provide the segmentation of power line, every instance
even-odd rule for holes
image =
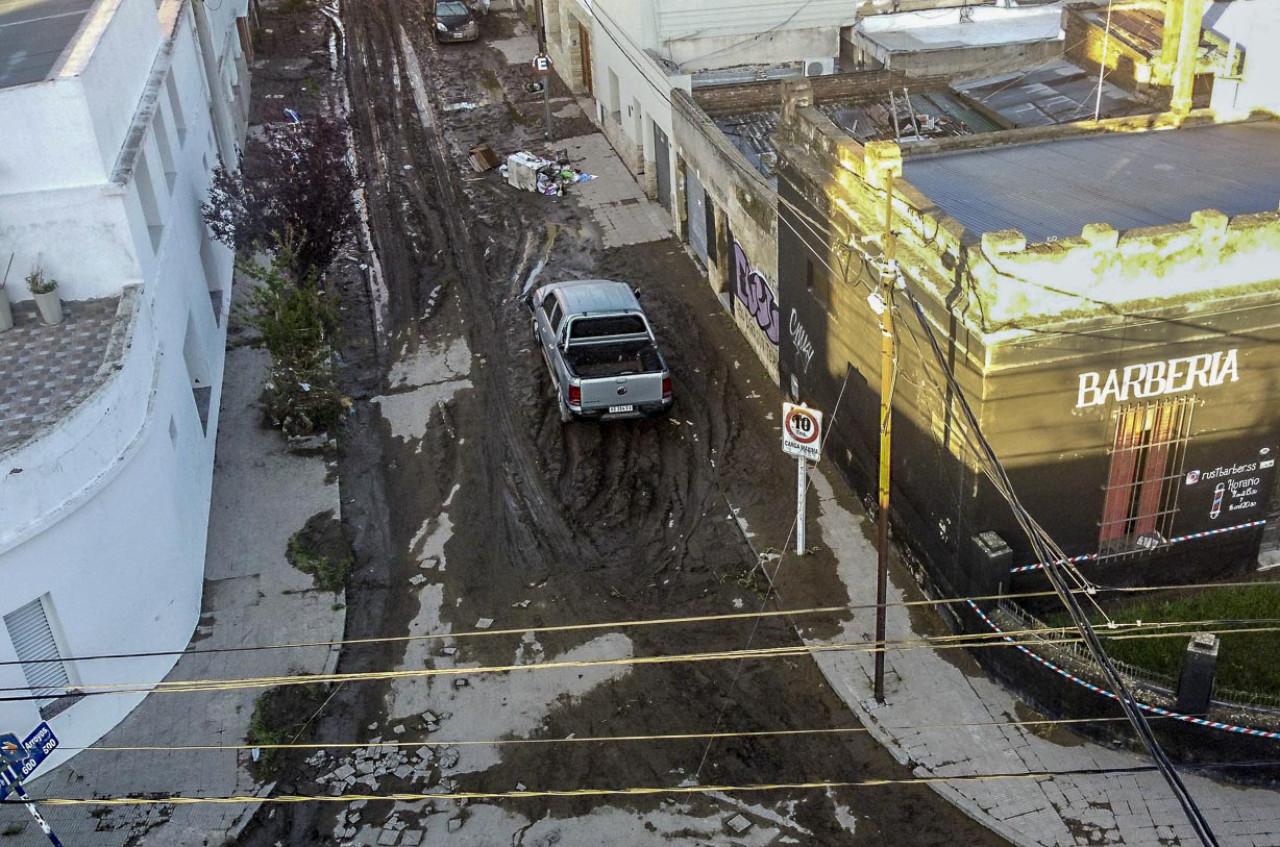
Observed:
[[[66,687],[66,695],[98,696],[115,694],[211,692],[282,686],[376,681],[433,677],[628,666],[642,666],[804,656],[822,652],[846,651],[874,653],[880,651],[875,640],[791,645],[777,647],[617,658],[471,667],[432,668],[305,675],[165,681],[157,683],[119,683]],[[985,632],[884,641],[884,649],[941,649],[998,647],[1024,645],[1041,646],[1047,643],[1037,637],[1049,633],[1065,633],[1069,627],[1009,631],[1006,635],[1029,637],[1031,641],[1011,641]],[[1129,626],[1130,632],[1109,636],[1113,639],[1175,637],[1185,635],[1184,631],[1169,632],[1163,631],[1204,622],[1137,623]],[[42,693],[0,697],[0,703],[50,699],[45,688]],[[1280,632],[1280,626],[1238,628],[1233,632]],[[1057,645],[1076,643],[1078,638],[1057,638],[1051,643]],[[4,691],[31,691],[30,686],[15,686]],[[1142,633],[1134,630],[1151,628],[1158,631]]]
[[[344,647],[503,636],[546,633],[701,624],[762,618],[832,614],[874,609],[877,604],[863,603],[765,611],[650,619],[627,619],[589,623],[576,623],[412,635],[202,648],[182,650],[129,652],[64,656],[56,658],[0,661],[0,667],[37,665],[55,662],[80,662],[265,651]],[[1181,590],[1203,590],[1271,586],[1280,587],[1280,580],[1255,580],[1251,581],[1135,586],[1093,586],[1093,590],[1117,593],[1146,593]],[[982,601],[1001,599],[1021,600],[1057,596],[1055,591],[1044,590],[1018,593],[891,602],[886,605],[892,608],[933,607],[965,603],[969,600]],[[0,692],[22,689],[0,687]]]
[[[1121,706],[1183,810],[1204,847],[1216,847],[1217,841],[1208,822],[1155,737],[1145,717],[1106,651],[1074,595],[1063,581],[1061,564],[1067,557],[1020,502],[1000,460],[985,436],[964,392],[950,369],[920,303],[908,290],[906,294],[929,340],[937,361],[942,368],[990,468],[1005,484],[1007,491],[1002,491],[1028,536],[1031,543],[1046,564],[1044,571],[1080,632],[1093,659],[1100,667]]]
[[[830,727],[806,729],[644,734],[545,738],[508,738],[453,740],[430,739],[413,741],[393,740],[374,742],[331,742],[235,744],[66,746],[59,745],[60,750],[108,752],[200,752],[266,750],[352,750],[356,749],[482,746],[529,746],[722,739],[767,738],[856,734],[870,732],[865,726],[851,727]],[[911,724],[907,726],[891,726],[881,723],[882,728],[892,730],[942,730],[990,727],[1052,727],[1061,725],[1105,723],[1128,720],[1123,717],[1100,717],[1003,721],[963,722],[939,724]]]
[[[947,783],[967,783],[1004,780],[1049,779],[1065,776],[1100,776],[1143,773],[1155,770],[1150,765],[1124,767],[1005,773],[893,778],[877,778],[849,781],[820,781],[734,785],[670,786],[492,792],[406,793],[318,795],[228,796],[193,797],[178,795],[139,797],[75,798],[37,798],[32,801],[39,805],[66,806],[196,805],[201,804],[294,804],[312,802],[347,803],[363,800],[368,802],[381,801],[413,802],[423,800],[487,800],[621,796],[687,795],[721,793],[756,793],[786,791],[844,789]],[[0,805],[15,805],[23,801],[4,799]]]

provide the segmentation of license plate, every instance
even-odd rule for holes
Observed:
[[[634,411],[634,405],[619,405],[617,406],[610,406],[607,411],[611,414],[622,413],[626,413]]]

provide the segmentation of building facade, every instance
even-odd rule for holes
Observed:
[[[245,2],[209,6],[197,0],[101,0],[77,6],[75,25],[59,27],[40,3],[7,13],[1,22],[23,39],[57,45],[38,62],[25,53],[1,57],[0,105],[0,264],[13,266],[3,294],[13,303],[14,327],[0,334],[3,421],[0,439],[0,572],[8,589],[0,606],[0,686],[30,690],[32,699],[0,705],[0,727],[22,735],[46,719],[65,748],[88,746],[122,719],[173,666],[174,656],[93,661],[76,657],[184,650],[198,621],[233,261],[230,251],[211,240],[199,210],[219,158],[234,166],[247,123],[249,27]],[[57,280],[66,318],[54,327],[38,321],[21,278],[36,267]],[[130,693],[94,696],[103,686],[134,683]],[[53,767],[72,754],[58,751],[44,767]]]
[[[783,333],[778,362],[784,390],[830,413],[841,395],[839,415],[829,422],[828,456],[863,490],[874,490],[879,451],[883,250],[886,234],[886,192],[890,192],[899,282],[891,299],[895,338],[892,514],[942,590],[956,596],[993,594],[1035,576],[1040,562],[990,470],[961,403],[967,403],[1025,507],[1079,566],[1103,584],[1169,583],[1237,572],[1254,565],[1276,508],[1274,463],[1280,444],[1280,407],[1270,398],[1280,367],[1273,351],[1280,329],[1280,168],[1271,154],[1280,144],[1280,122],[1215,123],[1212,114],[1112,119],[1084,128],[1051,127],[909,144],[856,142],[813,107],[801,90],[782,123],[779,171],[779,283],[786,320],[804,333]],[[976,538],[995,532],[1009,551],[997,557]],[[1242,171],[1256,177],[1247,187],[1231,178]],[[1194,167],[1200,178],[1190,182],[1176,176]]]

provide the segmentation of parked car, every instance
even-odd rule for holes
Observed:
[[[457,42],[474,41],[480,36],[479,25],[474,13],[468,4],[462,0],[434,0],[434,34],[437,42]]]
[[[652,328],[632,289],[620,282],[604,280],[583,280],[551,283],[534,290],[530,303],[533,313],[533,328],[554,384],[561,420],[566,422],[576,417],[604,419],[635,418],[667,412],[673,404],[670,373],[658,348]]]

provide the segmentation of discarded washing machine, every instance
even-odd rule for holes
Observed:
[[[533,192],[538,190],[538,170],[546,164],[545,160],[528,152],[523,151],[510,154],[507,158],[507,169],[506,178],[509,185],[522,190]]]

